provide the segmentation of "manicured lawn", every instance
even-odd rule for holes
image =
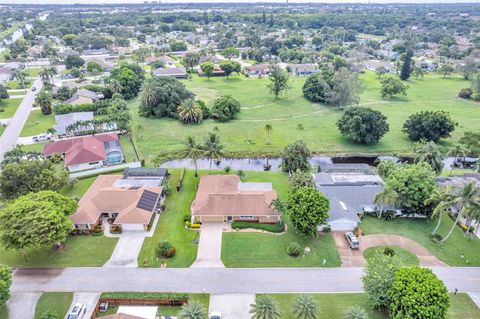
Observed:
[[[46,143],[35,143],[33,144],[23,145],[21,146],[23,150],[28,151],[33,151],[42,152],[43,146]]]
[[[67,186],[61,192],[63,195],[80,199],[88,189],[95,180],[96,176],[95,177],[91,177],[77,180],[76,184],[71,188]]]
[[[33,110],[30,114],[25,125],[22,130],[20,136],[24,137],[27,136],[37,135],[42,133],[46,133],[48,129],[52,127],[55,123],[55,119],[53,114],[47,115],[43,115],[40,110]]]
[[[0,318],[5,319],[9,319],[7,307],[5,306],[1,306],[0,309]]]
[[[480,250],[480,239],[465,237],[458,226],[453,232],[450,238],[442,245],[431,240],[430,235],[436,225],[437,220],[424,220],[398,219],[390,221],[386,221],[371,217],[365,217],[360,226],[365,235],[374,234],[392,234],[404,236],[416,241],[430,251],[438,258],[451,266],[480,266],[480,256],[478,253]],[[449,216],[444,216],[438,233],[443,236],[447,234],[453,223]]]
[[[125,158],[127,162],[133,162],[138,161],[137,157],[135,153],[134,148],[130,140],[127,136],[120,136],[120,140],[122,148]],[[141,157],[140,153],[139,156]]]
[[[388,315],[382,312],[371,310],[365,294],[359,293],[346,293],[344,294],[312,294],[318,305],[319,309],[319,315],[318,319],[322,319],[343,318],[344,312],[348,307],[358,305],[366,310],[369,319],[388,319]],[[447,318],[452,319],[470,319],[479,318],[480,314],[480,310],[475,305],[467,294],[460,293],[455,296],[450,293],[451,303]],[[291,310],[298,294],[272,294],[271,296],[276,300],[280,308],[282,319],[296,319]]]
[[[8,89],[27,89],[31,87],[32,85],[32,81],[28,80],[26,80],[24,81],[25,87],[26,88],[24,88],[21,86],[21,82],[17,80],[12,80],[7,82],[6,81],[5,85]]]
[[[376,247],[371,247],[367,249],[363,252],[363,254],[366,260],[368,260],[372,258],[378,253],[383,254],[385,248],[388,247],[394,250],[395,256],[397,256],[402,264],[407,266],[414,265],[419,265],[419,260],[417,256],[409,251],[400,247],[394,246],[378,246]]]
[[[0,136],[1,136],[6,128],[6,126],[2,124],[0,124]]]
[[[2,104],[0,107],[0,118],[4,119],[13,117],[22,100],[23,99],[18,99],[14,98],[16,99],[9,99],[3,100]]]
[[[72,302],[73,297],[73,293],[69,292],[50,292],[42,294],[36,306],[34,319],[39,319],[42,314],[48,311],[56,313],[58,318],[63,318],[67,313]]]
[[[266,87],[269,79],[246,78],[242,76],[233,76],[229,79],[223,78],[206,79],[195,76],[190,80],[181,81],[211,108],[215,99],[224,94],[230,94],[241,102],[242,110],[237,119],[228,123],[219,123],[212,120],[208,120],[199,125],[185,125],[174,119],[156,119],[140,117],[138,113],[137,100],[130,101],[130,107],[133,120],[132,126],[136,135],[139,124],[142,128],[144,138],[138,142],[139,147],[146,157],[146,161],[151,161],[161,152],[171,152],[180,150],[186,137],[190,135],[200,138],[217,127],[228,152],[245,155],[249,153],[278,153],[286,145],[297,140],[297,124],[303,124],[302,138],[313,152],[326,154],[347,153],[401,153],[410,152],[413,144],[401,130],[403,124],[408,116],[422,110],[447,110],[454,120],[459,123],[452,137],[442,142],[444,146],[458,140],[464,132],[477,127],[480,114],[480,105],[456,98],[460,88],[471,86],[469,82],[461,79],[460,75],[445,79],[437,74],[427,74],[424,79],[413,79],[409,81],[408,95],[392,99],[388,102],[381,99],[379,82],[375,74],[368,72],[360,76],[364,81],[366,89],[361,98],[361,105],[369,106],[384,113],[388,117],[390,132],[376,145],[361,145],[352,143],[340,135],[335,123],[344,112],[337,108],[309,102],[303,96],[301,91],[305,78],[292,78],[292,90],[277,100],[270,95]],[[266,145],[266,136],[264,128],[266,123],[272,123],[271,145]],[[246,142],[250,135],[253,143]]]
[[[287,222],[288,228],[287,233],[282,235],[278,235],[262,233],[234,232],[223,234],[222,245],[222,260],[226,267],[322,267],[324,259],[326,262],[325,267],[336,267],[340,265],[340,259],[333,238],[330,234],[322,235],[316,238],[309,238],[297,233],[292,225]],[[251,182],[272,182],[274,188],[277,192],[280,199],[286,199],[289,186],[288,179],[285,174],[278,172],[247,172],[244,181]],[[287,246],[294,241],[298,242],[301,246],[310,248],[311,252],[299,257],[290,257],[286,252]]]
[[[22,252],[7,250],[0,248],[0,263],[6,264],[15,267],[61,267],[102,266],[110,257],[117,242],[117,238],[109,238],[102,236],[74,236],[67,239],[64,250],[55,252],[49,247],[33,249],[27,249],[26,253],[28,261],[26,263],[21,253]]]
[[[41,67],[35,67],[33,68],[26,68],[25,71],[27,73],[28,77],[33,77],[33,78],[37,77],[39,73],[42,69]]]

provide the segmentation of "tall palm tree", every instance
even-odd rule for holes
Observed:
[[[432,141],[425,143],[417,143],[414,147],[414,159],[415,163],[424,162],[428,163],[437,174],[440,174],[444,166],[443,162],[444,156],[442,153],[442,147]]]
[[[218,134],[214,133],[209,133],[204,139],[204,143],[203,148],[204,152],[204,156],[210,160],[209,169],[209,174],[211,171],[213,160],[218,160],[223,154],[223,150],[224,146],[221,142],[220,136]]]
[[[256,303],[250,305],[251,309],[250,310],[250,314],[252,314],[252,319],[279,319],[281,314],[277,303],[272,297],[266,296],[262,296],[256,299]]]
[[[461,157],[465,157],[467,152],[467,150],[465,146],[463,144],[457,143],[450,148],[447,154],[449,156],[455,157],[454,158],[454,162],[457,162],[458,158]],[[454,168],[453,163],[451,166],[450,175],[452,175],[453,169]]]
[[[196,142],[195,137],[191,136],[188,136],[186,140],[185,145],[186,146],[185,151],[186,157],[191,158],[193,162],[195,169],[195,177],[198,177],[198,173],[197,162],[203,155],[204,154],[204,150],[201,145]]]
[[[39,106],[41,109],[42,114],[47,115],[51,114],[52,112],[52,99],[50,94],[44,90],[42,90],[35,98],[35,104]]]
[[[48,86],[52,83],[51,82],[50,78],[51,76],[49,68],[45,67],[41,67],[43,68],[39,71],[39,76],[42,82],[43,86]]]
[[[300,141],[301,139],[301,133],[304,129],[304,128],[303,124],[298,124],[297,126],[297,130],[298,134],[297,141]]]
[[[52,66],[49,67],[50,79],[51,79],[52,87],[54,84],[54,76],[57,75],[58,75],[58,71],[56,67],[52,65]]]
[[[117,93],[121,93],[123,89],[123,87],[118,79],[112,79],[109,86],[112,91],[112,92]]]
[[[448,207],[448,203],[452,198],[452,192],[450,186],[445,188],[436,188],[425,202],[426,205],[435,204],[435,208],[432,213],[431,218],[437,218],[438,216],[438,221],[436,226],[432,232],[432,236],[436,234],[441,224],[443,215],[447,211]]]
[[[12,76],[14,80],[15,79],[17,80],[21,83],[22,89],[23,87],[26,91],[25,82],[27,75],[25,71],[21,69],[17,69],[13,72]]]
[[[301,319],[318,319],[318,305],[314,299],[309,295],[303,294],[296,298],[293,308],[293,312],[296,318]]]
[[[202,110],[198,104],[193,101],[193,99],[188,99],[178,106],[177,110],[179,118],[183,123],[190,124],[194,124],[199,123],[201,122],[203,118],[203,114]]]
[[[270,143],[270,134],[273,129],[272,125],[269,123],[268,122],[265,126],[266,136],[267,134],[267,140],[266,144],[269,145]]]
[[[385,205],[391,206],[395,205],[398,199],[398,193],[390,187],[386,187],[384,186],[381,191],[376,194],[374,199],[374,203],[380,206],[380,208],[377,215],[378,218],[381,218],[384,208]]]
[[[140,103],[147,107],[147,108],[151,110],[153,106],[157,103],[158,99],[157,92],[157,87],[154,81],[150,80],[146,80],[143,84],[139,95]]]
[[[183,305],[178,315],[178,319],[207,319],[207,313],[202,304],[194,300],[184,305]]]
[[[283,216],[286,212],[286,206],[281,200],[277,198],[277,199],[272,200],[271,204],[270,202],[270,207],[281,215]]]

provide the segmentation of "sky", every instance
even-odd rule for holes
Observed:
[[[479,0],[288,0],[291,3],[369,3],[367,2],[376,3],[479,3]],[[143,3],[143,0],[0,0],[0,4],[5,4],[10,3],[21,4],[25,3],[32,4],[63,4],[84,3],[86,4],[91,3],[100,4],[104,3],[108,4],[115,3]],[[227,2],[232,3],[248,3],[257,2],[280,3],[285,3],[287,0],[266,0],[261,1],[249,0],[161,0],[162,3],[217,3]]]

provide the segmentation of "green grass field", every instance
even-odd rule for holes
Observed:
[[[357,305],[366,310],[369,319],[388,319],[388,315],[382,312],[370,310],[366,295],[361,293],[341,293],[339,294],[311,294],[317,302],[319,310],[319,315],[318,319],[323,319],[344,318],[344,312],[348,307]],[[479,318],[480,314],[480,310],[475,305],[468,295],[463,293],[460,293],[456,295],[450,294],[450,298],[451,304],[448,313],[447,318],[452,319],[472,319]],[[276,300],[280,308],[282,319],[295,319],[292,309],[295,300],[298,295],[294,294],[272,294],[271,296]]]
[[[23,137],[41,134],[42,133],[46,133],[49,128],[52,128],[55,123],[55,119],[53,114],[47,115],[43,115],[40,110],[33,110],[30,114],[25,125],[24,126],[20,134]]]
[[[10,118],[14,115],[22,100],[23,99],[18,99],[14,98],[16,99],[9,99],[3,100],[3,104],[0,108],[0,117],[1,119]]]
[[[31,81],[27,79],[27,80],[24,81],[25,87],[26,88],[24,88],[21,86],[21,82],[17,80],[12,80],[5,83],[5,85],[8,89],[29,89],[32,85],[32,81]]]
[[[57,317],[61,318],[65,317],[68,311],[72,301],[73,297],[73,293],[69,292],[47,292],[42,294],[36,306],[34,319],[40,319],[42,314],[48,311],[56,313]]]
[[[7,307],[4,305],[5,306],[0,306],[0,318],[5,319],[9,319]]]
[[[419,265],[419,260],[417,256],[411,252],[407,250],[400,247],[394,246],[388,246],[389,248],[393,249],[395,256],[397,256],[402,264],[406,266]],[[366,249],[363,253],[366,260],[372,259],[377,253],[383,254],[384,250],[387,246],[375,246],[377,247],[371,247]]]
[[[390,221],[386,221],[371,217],[365,217],[360,226],[365,235],[376,234],[392,234],[404,236],[416,241],[427,249],[439,259],[451,266],[480,266],[480,256],[477,251],[480,251],[480,239],[476,238],[469,238],[464,236],[462,231],[457,226],[450,238],[442,245],[431,240],[430,235],[436,225],[437,220],[423,220],[397,219]],[[447,234],[450,228],[454,224],[448,216],[444,216],[438,233],[443,236]]]
[[[463,132],[477,128],[480,115],[480,104],[456,98],[460,88],[469,87],[470,83],[457,76],[445,79],[437,74],[428,74],[422,79],[413,79],[408,82],[409,88],[407,96],[396,97],[389,101],[382,101],[380,94],[380,84],[375,74],[370,72],[360,75],[365,84],[366,89],[361,98],[361,105],[369,106],[384,113],[388,118],[390,130],[377,145],[363,145],[355,144],[341,136],[335,124],[344,111],[337,108],[309,102],[303,96],[301,91],[305,78],[292,78],[292,89],[276,101],[269,93],[266,87],[269,79],[246,78],[242,76],[233,76],[229,78],[216,78],[208,79],[195,76],[190,80],[181,81],[211,108],[214,99],[224,94],[231,94],[241,102],[242,110],[237,119],[228,123],[219,123],[212,120],[208,120],[199,125],[185,125],[174,119],[161,119],[143,118],[138,115],[137,99],[130,101],[134,132],[145,136],[137,143],[147,160],[151,161],[160,151],[176,151],[181,149],[186,136],[190,135],[200,138],[217,127],[226,147],[226,151],[240,154],[257,153],[276,153],[282,150],[285,145],[296,141],[298,134],[296,128],[299,123],[305,126],[301,136],[312,151],[325,154],[352,153],[362,154],[367,153],[403,153],[411,151],[412,143],[401,130],[403,123],[409,115],[422,110],[447,110],[459,124],[452,137],[441,143],[446,146],[462,137]],[[266,135],[264,129],[266,122],[273,126],[270,145],[266,145]],[[139,125],[144,128],[140,134],[137,129]],[[253,143],[246,142],[250,135]]]

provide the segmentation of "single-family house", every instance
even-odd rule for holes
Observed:
[[[273,208],[271,204],[273,200],[277,199],[277,193],[272,187],[272,183],[247,183],[241,182],[239,177],[235,175],[203,175],[200,180],[195,199],[191,206],[192,222],[219,222],[246,221],[264,223],[276,223],[280,221],[280,215]]]
[[[165,68],[158,68],[152,71],[152,75],[162,77],[169,76],[177,78],[187,78],[187,73],[185,67],[181,66],[177,67]]]
[[[1,68],[0,66],[0,83],[2,83],[10,81],[12,77],[13,71],[10,69],[6,68],[2,66]]]
[[[243,73],[251,77],[266,76],[268,76],[270,72],[270,65],[268,64],[256,64],[258,65],[244,66],[243,69]]]
[[[75,105],[82,104],[89,104],[102,99],[104,98],[103,94],[84,89],[81,89],[74,93],[71,98],[70,98],[62,103]]]
[[[64,166],[71,172],[97,168],[105,166],[118,164],[124,162],[124,155],[117,134],[106,133],[95,135],[64,139],[47,143],[43,146],[43,154],[48,157],[58,153],[64,157]]]
[[[56,137],[61,137],[69,135],[75,135],[87,131],[93,131],[93,126],[91,125],[77,128],[73,130],[69,131],[67,129],[69,126],[78,122],[89,121],[93,120],[94,117],[93,112],[74,112],[72,113],[56,115],[55,118],[55,123],[53,127]]]
[[[312,74],[320,72],[320,71],[319,67],[318,69],[316,64],[311,64],[307,63],[309,64],[289,64],[288,68],[289,67],[292,73],[296,76],[308,76]]]
[[[162,202],[162,197],[163,189],[160,185],[148,186],[139,186],[136,184],[118,184],[115,182],[123,180],[121,175],[99,175],[78,203],[78,210],[70,217],[76,229],[85,230],[91,229],[101,223],[102,218],[107,218],[111,220],[113,225],[117,225],[121,226],[123,230],[147,231],[153,223],[156,212],[160,212],[160,206]]]
[[[213,69],[212,74],[211,76],[216,77],[220,76],[224,76],[226,75],[225,71],[223,71],[220,67],[220,66],[215,64]],[[201,76],[206,76],[200,67],[198,67],[198,75]]]

